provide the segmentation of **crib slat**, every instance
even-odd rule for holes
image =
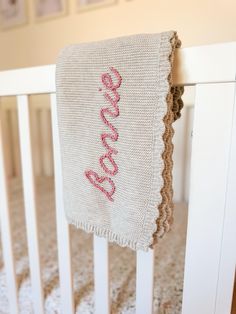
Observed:
[[[8,190],[6,174],[5,162],[3,146],[2,128],[1,119],[1,112],[0,115],[0,213],[1,233],[4,263],[6,276],[7,287],[9,306],[10,313],[18,313],[18,305],[17,296],[18,298],[17,289],[17,284],[15,270],[15,263],[13,251],[12,232],[11,222],[9,208]]]
[[[110,314],[110,307],[109,284],[109,256],[108,241],[105,239],[94,235],[94,272],[95,294],[95,313],[98,314],[102,313],[105,314]]]
[[[219,271],[218,288],[217,295],[216,310],[215,314],[219,314],[231,311],[233,291],[234,291],[235,264],[236,256],[236,250],[231,250],[235,246],[236,232],[235,224],[236,218],[236,199],[235,195],[236,179],[236,166],[235,162],[236,158],[236,84],[234,84],[235,91],[234,96],[234,109],[232,113],[233,118],[232,120],[231,143],[229,164],[228,173],[228,179],[226,195],[225,212],[222,241],[221,248],[221,261]],[[232,309],[232,314],[234,311]]]
[[[154,270],[154,250],[150,249],[149,248],[149,252],[137,251],[136,272],[136,314],[153,314],[153,292]]]
[[[74,313],[74,299],[73,292],[72,275],[71,254],[70,229],[65,217],[63,202],[62,178],[61,165],[60,146],[58,129],[58,125],[56,105],[56,96],[54,93],[50,95],[51,103],[52,134],[53,140],[54,169],[55,181],[56,207],[57,234],[58,250],[58,257],[59,267],[60,281],[61,303],[61,312],[63,313],[70,314]]]
[[[234,236],[235,224],[233,217],[235,209],[235,188],[231,176],[234,169],[230,163],[230,150],[231,146],[234,110],[235,83],[219,83],[217,84],[200,84],[196,86],[196,96],[193,129],[193,135],[189,208],[188,213],[188,223],[186,247],[182,314],[215,313],[230,313],[233,278],[235,270],[235,240]],[[226,240],[229,236],[233,238]]]
[[[29,109],[28,97],[26,95],[17,96],[19,128],[19,132],[21,153],[21,157],[23,180],[24,196],[25,210],[27,233],[28,248],[30,267],[30,272],[32,291],[33,299],[34,313],[44,313],[44,299],[42,285],[40,263],[39,243],[38,234],[38,225],[36,205],[35,188],[33,168],[31,137]]]

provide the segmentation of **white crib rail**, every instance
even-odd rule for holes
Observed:
[[[191,178],[191,184],[185,268],[185,276],[182,314],[198,314],[229,313],[230,299],[232,293],[235,258],[235,251],[227,249],[228,244],[233,246],[232,239],[236,237],[233,222],[236,218],[236,199],[232,189],[236,175],[236,167],[232,160],[236,149],[236,141],[235,134],[232,135],[233,121],[230,116],[235,120],[235,100],[234,96],[236,88],[236,43],[223,44],[182,49],[177,51],[177,60],[174,73],[174,84],[196,85],[196,97],[197,117],[194,121],[194,137]],[[36,313],[43,313],[43,300],[42,285],[40,279],[40,261],[37,234],[37,217],[35,209],[32,167],[30,149],[30,132],[28,118],[26,95],[44,93],[51,94],[52,118],[56,192],[57,230],[62,311],[67,314],[74,313],[69,226],[66,222],[63,209],[59,140],[57,130],[55,87],[55,65],[7,71],[0,73],[0,96],[14,95],[18,96],[18,103],[21,139],[21,150],[25,148],[28,155],[29,166],[23,161],[23,170],[28,238],[29,251],[31,267],[31,277]],[[3,148],[0,144],[0,179],[2,191],[0,191],[2,228],[6,234],[2,237],[4,245],[4,258],[8,282],[8,290],[11,309],[11,313],[17,313],[17,300],[11,232],[3,158]],[[109,313],[109,270],[108,247],[106,240],[94,237],[95,284],[95,301],[96,313]],[[136,309],[137,313],[152,314],[152,302],[154,259],[154,252],[137,253],[137,264]],[[214,121],[211,126],[218,129],[216,133],[219,137],[219,141],[212,141],[214,137],[212,132],[205,138],[211,143],[206,143],[202,129],[207,133],[210,121],[206,121],[202,124],[201,115],[212,113]],[[226,115],[223,110],[215,112],[214,101],[220,109],[223,94],[227,94],[225,105]],[[204,192],[201,186],[202,182],[207,182],[207,198],[204,202]],[[227,298],[222,298],[223,291],[227,291]],[[200,227],[204,228],[204,237],[199,231]],[[101,281],[101,275],[99,271],[103,273],[105,280]],[[213,247],[208,260],[207,253]],[[22,152],[22,158],[25,159],[25,152]],[[214,169],[217,173],[215,182]],[[224,281],[223,272],[227,273]],[[205,278],[210,273],[210,280]],[[217,152],[221,153],[214,159]],[[222,125],[226,128],[222,132]],[[213,191],[208,187],[212,185]],[[203,110],[204,106],[208,109]]]

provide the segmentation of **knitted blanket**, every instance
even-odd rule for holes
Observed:
[[[58,58],[56,69],[56,78],[58,121],[62,162],[64,207],[67,221],[88,232],[92,232],[122,246],[127,246],[133,249],[147,250],[169,229],[172,221],[172,154],[173,148],[172,139],[173,133],[172,122],[180,116],[182,88],[172,87],[171,74],[175,48],[181,44],[174,31],[157,34],[141,34],[88,43],[83,43],[69,46],[63,49]]]

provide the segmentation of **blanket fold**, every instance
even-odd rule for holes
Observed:
[[[180,117],[180,111],[183,105],[181,98],[184,88],[173,86],[171,74],[175,48],[181,46],[175,31],[157,34],[141,34],[122,37],[95,42],[72,45],[63,49],[58,58],[56,68],[57,109],[62,162],[64,208],[68,222],[88,232],[92,232],[122,246],[127,246],[135,250],[139,249],[146,250],[168,231],[173,219],[172,158],[173,146],[172,142],[173,132],[172,123]]]

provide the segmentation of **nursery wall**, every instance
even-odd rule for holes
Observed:
[[[172,29],[177,30],[182,40],[184,46],[189,46],[236,40],[236,30],[235,26],[236,12],[236,0],[180,0],[176,1],[164,0],[118,0],[115,5],[87,11],[80,13],[76,12],[76,0],[67,0],[67,15],[41,22],[34,22],[34,0],[28,0],[27,8],[29,23],[25,25],[11,29],[0,31],[0,70],[5,69],[38,65],[54,63],[59,50],[65,45],[71,43],[96,40],[117,36],[145,32],[159,32]]]

